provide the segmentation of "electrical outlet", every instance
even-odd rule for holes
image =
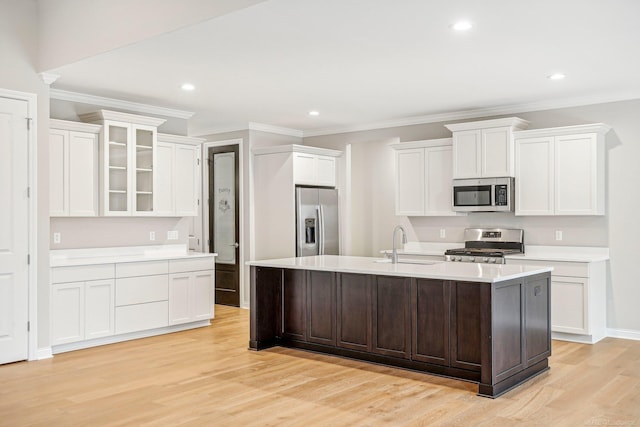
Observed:
[[[151,241],[155,241],[156,238],[155,233],[154,231],[150,231],[149,236],[149,240]]]
[[[563,239],[563,232],[561,230],[557,230],[556,232],[555,230],[555,240],[558,241],[562,241]]]
[[[445,238],[446,236],[446,230],[444,229],[440,229],[439,234],[440,238]]]
[[[53,233],[53,243],[56,244],[60,244],[61,242],[61,233],[57,232],[55,233]]]

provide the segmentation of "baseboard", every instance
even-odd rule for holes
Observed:
[[[607,330],[607,337],[626,339],[635,340],[640,340],[640,331],[636,330],[619,329],[609,328]]]
[[[41,360],[51,358],[53,357],[52,348],[50,347],[46,347],[42,348],[38,348],[36,351],[35,358],[32,360]]]

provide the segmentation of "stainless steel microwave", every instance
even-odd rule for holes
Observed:
[[[461,212],[509,212],[514,210],[514,177],[502,177],[500,178],[456,179],[453,180],[453,210]]]

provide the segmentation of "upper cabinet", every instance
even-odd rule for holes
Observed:
[[[99,214],[98,205],[98,184],[99,174],[98,170],[99,134],[102,126],[90,124],[51,119],[50,124],[49,188],[50,204],[50,216],[54,217],[63,216],[95,216]]]
[[[199,138],[195,138],[158,133],[157,137],[156,156],[157,160],[156,195],[155,215],[160,216],[197,216],[199,207],[200,181],[201,145],[204,140]]]
[[[395,154],[395,207],[396,215],[417,216],[446,216],[457,215],[452,210],[452,138],[407,142],[392,144]]]
[[[157,127],[166,121],[162,119],[104,110],[79,116],[85,122],[98,123],[102,125],[102,133],[100,154],[101,200],[100,210],[102,215],[109,216],[154,215],[154,203],[156,196],[155,192],[157,175],[155,171],[157,163],[156,153]]]
[[[515,133],[516,180],[516,215],[605,215],[605,134],[610,130],[609,126],[602,124],[583,125],[523,131]]]
[[[515,176],[514,163],[514,145],[513,132],[527,127],[530,122],[514,117],[509,118],[451,124],[445,125],[453,134],[453,179]]]
[[[332,187],[336,186],[336,161],[335,157],[308,152],[293,152],[294,182],[297,185],[325,186]]]

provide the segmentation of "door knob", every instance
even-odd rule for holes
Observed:
[[[235,243],[228,245],[236,248],[240,247],[239,246],[239,243],[235,242]]]

